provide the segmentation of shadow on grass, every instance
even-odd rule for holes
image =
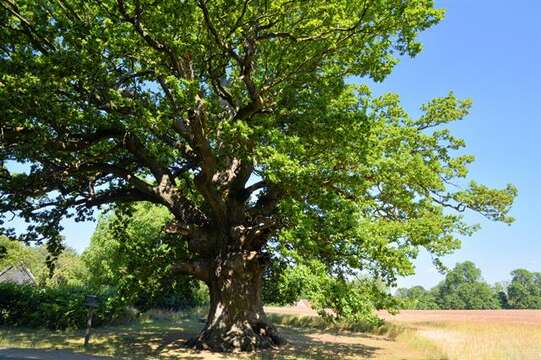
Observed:
[[[278,325],[282,334],[288,342],[280,348],[249,354],[214,354],[207,352],[197,352],[185,348],[186,342],[198,334],[203,325],[196,317],[177,317],[173,319],[144,319],[127,325],[104,327],[93,330],[90,346],[85,350],[83,346],[83,331],[75,331],[53,332],[45,330],[14,328],[0,328],[0,347],[44,348],[51,349],[68,349],[75,352],[112,357],[116,359],[154,359],[158,358],[171,359],[237,359],[241,358],[254,359],[338,359],[349,357],[354,358],[373,358],[380,348],[383,341],[390,341],[374,335],[359,333],[347,333],[329,330],[318,329],[308,326],[304,328]]]
[[[301,358],[318,359],[340,359],[348,357],[355,358],[372,358],[381,347],[367,344],[365,340],[374,340],[376,338],[369,335],[357,333],[353,334],[345,334],[338,332],[320,331],[306,328],[306,329],[278,326],[281,334],[286,338],[287,343],[278,349],[270,351],[264,351],[259,354],[260,358],[265,359]]]
[[[8,328],[0,327],[0,347],[8,347],[60,349],[67,349],[77,352],[106,356],[110,356],[116,359],[145,359],[159,357],[161,352],[166,348],[173,347],[181,348],[187,340],[198,332],[200,325],[193,321],[186,320],[173,323],[148,321],[126,325],[101,327],[93,330],[89,346],[86,350],[83,345],[84,331],[50,331],[42,329]],[[197,360],[204,357],[192,357]]]
[[[82,354],[64,350],[48,349],[29,349],[7,348],[0,348],[0,360],[37,360],[35,359],[43,360],[55,360],[59,359],[74,360],[110,360],[110,357],[92,356],[93,355]]]

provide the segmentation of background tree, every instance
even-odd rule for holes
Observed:
[[[21,264],[21,263],[29,269],[34,275],[36,277],[42,272],[45,265],[45,257],[35,248],[27,246],[20,242],[11,240],[4,236],[0,236],[0,246],[7,250],[4,256],[0,258],[0,271],[2,271],[8,267]]]
[[[129,209],[118,209],[113,213],[106,214],[100,218],[97,228],[91,239],[90,245],[82,255],[85,264],[90,269],[89,284],[96,287],[112,289],[128,303],[134,305],[141,310],[157,307],[176,309],[194,305],[200,299],[196,298],[198,284],[187,276],[180,276],[172,270],[173,265],[187,257],[186,243],[176,241],[176,237],[160,231],[172,217],[166,208],[147,203],[141,203]]]
[[[197,347],[221,350],[262,348],[281,342],[274,327],[266,320],[261,301],[261,275],[275,251],[293,265],[307,265],[320,276],[346,280],[360,271],[392,285],[397,276],[411,274],[418,247],[424,247],[437,258],[459,247],[458,237],[476,229],[465,224],[460,213],[470,208],[494,220],[511,222],[507,214],[517,190],[510,186],[498,191],[475,183],[458,188],[449,184],[463,184],[472,156],[452,154],[465,143],[451,135],[445,125],[466,115],[470,104],[451,95],[428,102],[419,118],[412,118],[401,108],[396,94],[374,99],[366,87],[347,83],[353,76],[383,81],[402,55],[414,56],[422,49],[416,35],[441,20],[444,11],[434,9],[432,0],[336,1],[251,1],[49,0],[0,0],[0,139],[0,212],[4,218],[14,213],[30,223],[20,240],[45,241],[53,256],[61,252],[61,218],[91,219],[94,207],[145,201],[165,206],[173,217],[166,229],[188,248],[190,257],[171,266],[207,283],[210,293],[210,312],[205,328],[193,344]],[[337,290],[326,304],[337,304],[339,295],[357,307],[366,303]],[[28,164],[28,171],[16,173],[13,162]],[[15,237],[14,232],[4,226],[4,233]]]
[[[511,272],[512,279],[508,286],[507,291],[509,307],[517,309],[541,309],[541,273],[536,273],[523,269],[517,269]]]
[[[481,271],[470,261],[458,265],[448,273],[444,281],[428,291],[420,286],[415,286],[409,289],[405,288],[396,289],[395,296],[401,303],[401,307],[405,309],[431,309],[441,307],[447,309],[497,309],[501,308],[530,309],[541,309],[541,274],[522,269],[518,269],[511,272],[512,282],[504,281],[496,282],[492,287],[481,280]]]
[[[496,282],[493,287],[495,293],[496,293],[499,300],[500,306],[501,308],[506,309],[510,308],[509,304],[507,291],[509,284],[506,280],[501,282]]]
[[[72,248],[66,247],[56,260],[54,272],[51,274],[46,264],[47,251],[45,247],[41,246],[38,249],[42,256],[42,270],[39,277],[40,283],[46,286],[60,286],[64,285],[71,286],[86,286],[90,272],[78,253]]]
[[[400,288],[396,290],[395,296],[402,302],[401,307],[405,309],[426,310],[440,309],[434,291],[429,291],[425,289],[421,286],[415,286],[409,289],[405,288]]]
[[[57,259],[56,264],[55,272],[51,275],[46,262],[48,254],[46,248],[42,246],[28,246],[18,241],[9,240],[7,237],[0,236],[0,246],[6,249],[6,255],[0,258],[0,272],[9,266],[22,264],[28,268],[34,276],[38,285],[53,287],[64,285],[77,286],[83,285],[87,281],[88,275],[87,268],[75,250],[67,247]]]
[[[485,282],[481,279],[481,272],[472,261],[467,261],[463,263],[457,263],[453,270],[449,271],[446,276],[444,281],[437,286],[437,296],[436,300],[442,309],[496,309],[500,307],[499,299],[495,291]]]

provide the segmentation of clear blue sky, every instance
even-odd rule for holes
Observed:
[[[512,2],[501,0],[450,0],[437,2],[439,6],[447,8],[447,16],[442,23],[422,34],[424,51],[414,59],[404,59],[384,83],[372,85],[376,94],[391,91],[400,94],[404,105],[411,113],[416,113],[419,105],[436,96],[445,96],[451,89],[460,97],[472,97],[474,104],[471,115],[453,127],[455,133],[466,139],[469,152],[475,155],[477,160],[471,169],[471,177],[487,185],[502,187],[510,181],[519,188],[519,196],[512,212],[517,221],[511,226],[489,222],[475,215],[467,215],[471,221],[481,223],[482,229],[470,238],[464,239],[462,249],[443,260],[450,267],[457,262],[472,260],[480,267],[486,280],[492,282],[509,279],[509,271],[521,267],[541,272],[541,150],[541,66],[541,28],[539,21],[541,0],[517,0]],[[426,254],[421,254],[417,262],[417,275],[399,281],[400,286],[422,285],[428,287],[435,285],[441,278]],[[69,245],[81,252],[87,245],[96,224],[66,222],[64,234]]]
[[[481,268],[484,278],[490,282],[508,279],[510,270],[521,267],[541,272],[541,138],[541,28],[539,20],[541,1],[531,0],[503,1],[446,0],[436,2],[448,10],[444,21],[421,35],[425,50],[414,59],[404,59],[386,81],[373,87],[376,93],[391,91],[400,94],[403,103],[410,112],[415,113],[419,105],[436,96],[443,96],[451,89],[457,96],[472,98],[474,105],[470,116],[452,128],[467,141],[469,153],[476,155],[476,161],[471,168],[470,176],[487,185],[502,187],[510,181],[519,188],[519,196],[511,212],[517,221],[511,226],[489,222],[475,215],[468,215],[469,220],[481,223],[482,229],[471,237],[464,239],[462,249],[444,259],[445,264],[452,266],[457,262],[472,260]],[[428,256],[424,255],[417,260],[417,275],[399,281],[402,286],[422,285],[433,286],[442,278],[434,269]]]

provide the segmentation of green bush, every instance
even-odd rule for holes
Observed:
[[[89,289],[82,287],[64,286],[39,288],[28,285],[20,285],[8,283],[0,283],[0,325],[35,327],[44,327],[54,330],[59,330],[69,328],[82,328],[86,326],[87,310],[84,304],[86,295],[93,293]],[[97,326],[123,319],[126,315],[126,306],[119,298],[108,294],[98,294],[102,300],[95,313],[93,325]]]

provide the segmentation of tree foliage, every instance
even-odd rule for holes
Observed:
[[[400,301],[400,307],[404,309],[427,310],[440,309],[436,297],[437,295],[435,290],[427,290],[420,286],[415,286],[409,289],[405,288],[401,288],[397,289],[395,295]]]
[[[415,286],[411,288],[398,288],[394,295],[400,302],[400,307],[404,309],[496,309],[502,308],[507,309],[541,309],[541,272],[531,272],[525,269],[516,269],[511,272],[511,281],[498,282],[491,286],[481,280],[481,271],[471,262],[458,263],[455,268],[447,274],[446,279],[429,291],[420,286]]]
[[[61,250],[60,219],[73,215],[78,221],[92,218],[94,207],[145,201],[164,206],[171,214],[171,223],[166,227],[189,252],[189,257],[173,266],[208,283],[211,295],[209,323],[196,344],[217,349],[264,347],[276,342],[275,329],[263,321],[260,278],[269,260],[276,253],[293,265],[311,265],[321,278],[337,278],[341,284],[360,271],[388,284],[413,271],[412,260],[422,246],[437,257],[456,249],[461,235],[470,234],[476,227],[464,223],[461,213],[469,208],[497,221],[511,222],[508,212],[517,190],[511,185],[499,191],[473,182],[463,186],[472,157],[463,153],[464,142],[450,133],[448,124],[466,116],[471,103],[450,94],[424,104],[420,118],[407,115],[395,94],[373,97],[367,87],[348,83],[353,76],[382,81],[398,62],[398,56],[415,56],[421,49],[417,34],[442,20],[443,14],[430,0],[336,1],[253,1],[45,0],[0,0],[0,109],[2,145],[0,149],[0,210],[3,217],[12,212],[30,222],[22,240],[46,241],[53,256]],[[16,173],[7,162],[28,163],[29,172]],[[242,329],[238,334],[222,342],[228,329]],[[6,225],[3,232],[15,235]],[[351,298],[350,304],[365,303]],[[216,311],[225,306],[236,309]]]
[[[63,330],[67,328],[85,328],[87,324],[88,308],[85,304],[85,298],[92,289],[64,284],[60,286],[38,287],[30,285],[21,285],[9,283],[0,283],[0,326],[44,327],[54,330]],[[112,297],[107,293],[97,293],[102,300],[94,313],[93,326],[98,326],[128,319],[130,315],[124,303],[117,297]]]
[[[516,269],[511,273],[512,279],[507,288],[507,298],[509,308],[522,309],[541,309],[541,273],[537,272],[531,272],[525,269]]]
[[[448,272],[443,282],[438,285],[437,290],[437,301],[441,309],[493,309],[501,307],[496,292],[487,283],[482,280],[480,269],[476,267],[474,263],[470,261],[462,263],[457,263],[453,270]]]
[[[154,307],[174,309],[195,305],[196,297],[197,284],[189,278],[172,270],[173,265],[187,256],[186,245],[175,241],[174,237],[161,231],[171,216],[167,209],[147,203],[142,203],[130,209],[118,209],[113,213],[102,216],[87,248],[83,254],[83,259],[86,265],[91,270],[88,283],[99,288],[112,289],[126,302],[144,310]]]
[[[401,303],[401,307],[407,309],[489,309],[512,308],[528,308],[532,309],[539,308],[539,302],[541,290],[541,283],[536,282],[537,273],[531,273],[526,270],[520,269],[511,272],[513,279],[510,283],[499,282],[491,286],[482,280],[480,271],[473,262],[467,261],[463,263],[457,263],[453,270],[448,272],[444,280],[428,291],[420,286],[416,286],[409,289],[403,288],[397,289],[395,296]]]
[[[28,268],[34,276],[38,285],[42,287],[53,287],[66,285],[69,286],[80,286],[85,285],[88,277],[88,271],[85,265],[76,251],[68,247],[63,252],[57,259],[56,264],[55,271],[51,274],[47,266],[47,251],[45,247],[41,246],[35,247],[25,245],[21,242],[10,240],[6,237],[0,236],[0,246],[7,248],[6,256],[0,258],[0,271],[10,266],[16,266],[21,264]]]
[[[45,264],[43,255],[38,249],[27,246],[20,242],[11,240],[4,236],[0,236],[0,246],[7,250],[4,256],[0,258],[0,271],[1,271],[8,267],[22,264],[25,266],[36,276],[44,270]]]

